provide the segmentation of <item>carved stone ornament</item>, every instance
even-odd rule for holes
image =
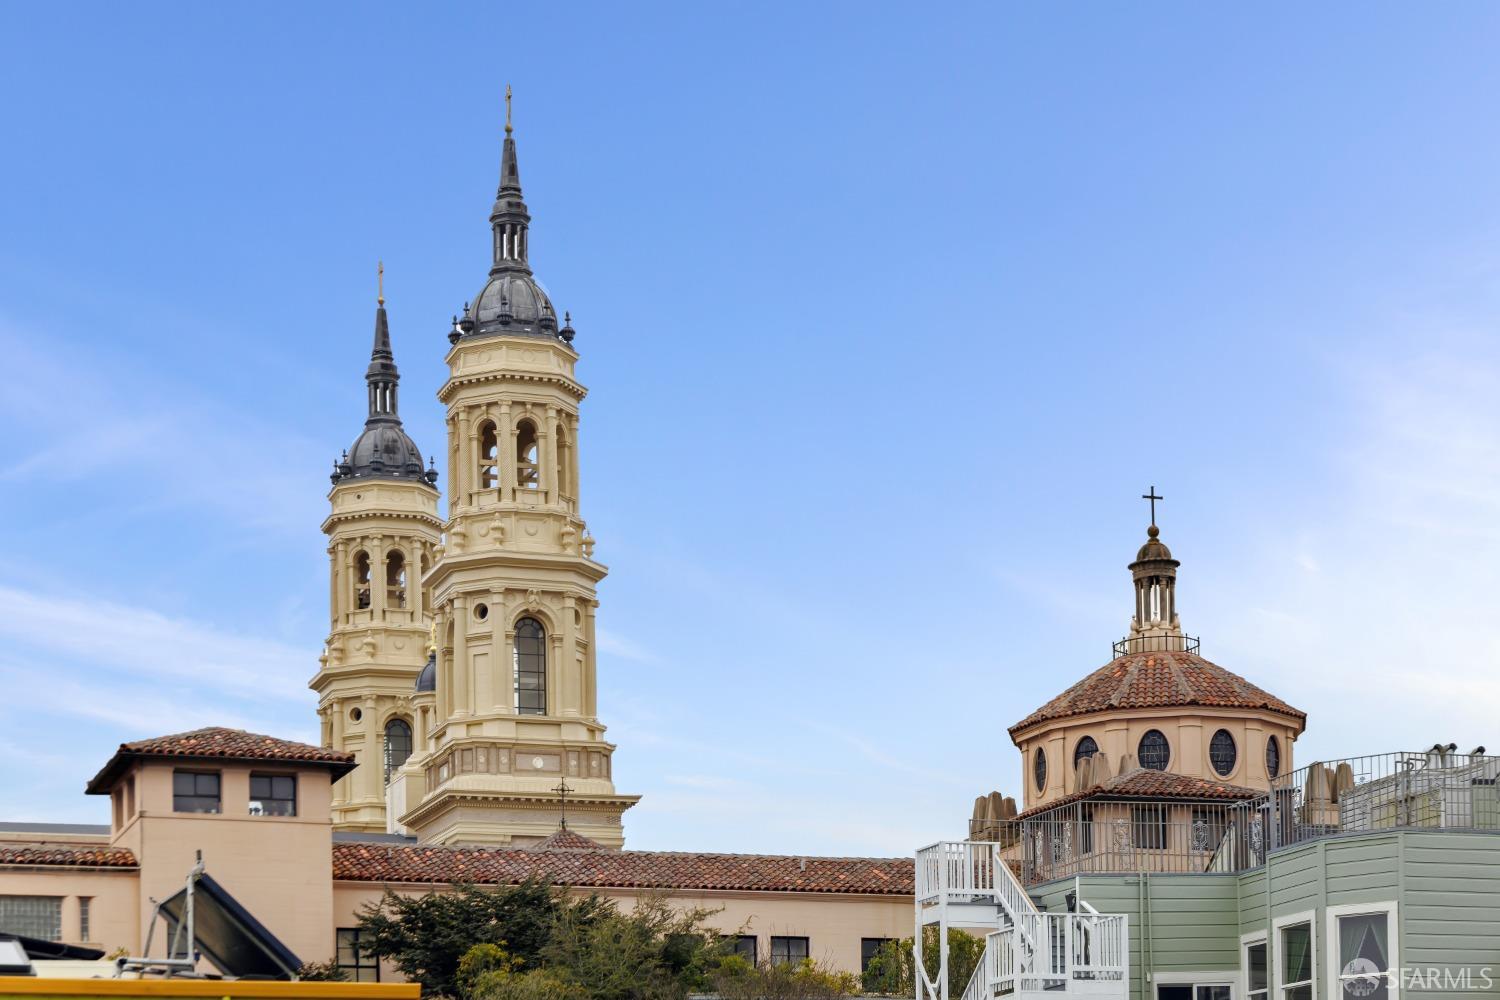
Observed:
[[[541,601],[539,591],[534,588],[527,590],[526,599],[526,607],[534,611],[539,609]]]

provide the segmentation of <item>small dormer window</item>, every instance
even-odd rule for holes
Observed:
[[[1216,773],[1222,777],[1226,777],[1234,772],[1237,761],[1237,749],[1235,741],[1231,733],[1226,729],[1219,729],[1212,736],[1209,749],[1210,761]]]
[[[281,816],[288,817],[296,815],[296,777],[292,775],[278,775],[252,774],[250,778],[250,794],[249,811],[251,816]]]

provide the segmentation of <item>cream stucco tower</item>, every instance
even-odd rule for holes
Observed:
[[[367,375],[368,415],[364,431],[334,467],[329,498],[332,510],[322,527],[329,539],[331,627],[318,672],[309,684],[318,695],[324,745],[355,754],[358,767],[333,785],[332,818],[337,829],[385,832],[388,828],[385,781],[413,750],[413,690],[425,662],[431,618],[430,601],[421,576],[431,568],[440,539],[436,468],[424,469],[420,451],[403,430],[398,412],[398,374],[393,358],[383,293],[378,301],[373,348]]]
[[[422,752],[403,769],[404,827],[427,843],[529,844],[556,832],[566,811],[567,827],[608,846],[623,846],[621,815],[638,797],[616,794],[612,778],[612,747],[597,714],[595,590],[607,569],[592,558],[593,542],[580,515],[579,406],[586,390],[575,378],[574,330],[559,318],[529,269],[529,216],[522,197],[514,139],[507,121],[499,192],[491,214],[492,262],[486,285],[450,333],[449,378],[438,394],[447,409],[449,500],[445,547],[422,583],[431,592],[438,639],[430,728],[424,725]]]

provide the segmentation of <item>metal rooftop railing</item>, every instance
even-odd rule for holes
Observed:
[[[1236,802],[1120,798],[1074,801],[1020,820],[989,821],[985,835],[999,843],[1026,886],[1078,874],[1150,872],[1239,872],[1263,865],[1269,852],[1332,836],[1409,829],[1500,832],[1500,757],[1436,749],[1424,752],[1401,752],[1316,762],[1274,779],[1269,793]]]

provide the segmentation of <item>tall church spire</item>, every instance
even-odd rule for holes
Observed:
[[[490,218],[493,235],[493,254],[492,275],[508,270],[518,270],[530,273],[527,242],[530,218],[522,195],[516,146],[511,118],[511,90],[507,85],[505,136],[503,142],[500,183]]]
[[[435,467],[424,470],[420,450],[402,428],[398,410],[399,373],[394,359],[383,292],[383,262],[378,267],[378,293],[371,358],[366,372],[367,394],[367,418],[364,431],[335,466],[331,479],[335,484],[350,477],[417,479],[434,485],[438,476]]]
[[[556,313],[548,296],[533,276],[529,261],[529,230],[531,218],[522,194],[511,110],[510,91],[506,91],[506,117],[499,185],[489,218],[492,234],[492,261],[484,287],[464,310],[462,321],[456,319],[448,341],[499,336],[516,336],[558,339],[570,344],[575,333],[569,324],[560,330]]]

